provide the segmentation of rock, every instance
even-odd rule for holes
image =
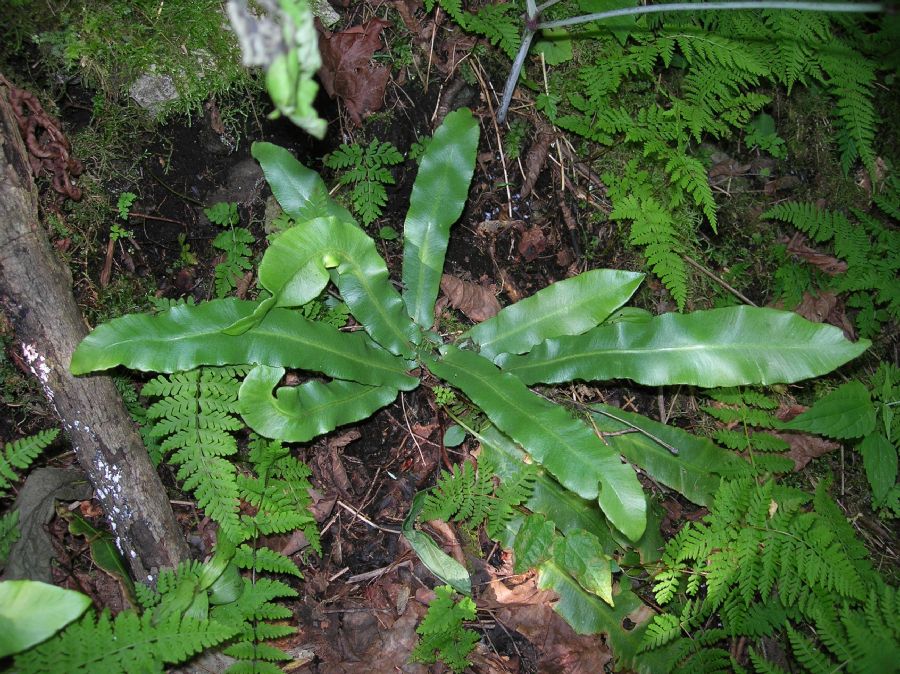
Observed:
[[[156,115],[166,103],[176,100],[179,95],[172,78],[168,75],[160,75],[150,72],[140,75],[130,87],[129,92],[132,99],[141,107]]]

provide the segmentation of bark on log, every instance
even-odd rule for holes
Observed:
[[[71,275],[67,267],[57,260],[39,220],[37,192],[30,171],[27,152],[8,101],[6,89],[0,85],[0,306],[12,323],[21,353],[57,414],[105,512],[119,548],[137,580],[155,580],[157,569],[173,566],[188,558],[188,549],[159,478],[148,457],[147,452],[111,378],[101,376],[73,378],[68,369],[72,352],[88,331],[71,291]]]

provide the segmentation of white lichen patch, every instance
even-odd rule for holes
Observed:
[[[23,342],[21,345],[23,357],[27,362],[32,373],[40,382],[46,397],[52,404],[54,399],[54,393],[49,384],[49,378],[51,369],[47,362],[45,357],[38,351],[36,345]]]

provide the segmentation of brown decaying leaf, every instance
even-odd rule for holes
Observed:
[[[840,448],[840,443],[816,436],[800,433],[774,432],[770,431],[771,434],[788,443],[791,447],[784,455],[793,460],[795,465],[795,472],[801,470],[813,459]]]
[[[536,225],[531,227],[522,234],[517,247],[518,252],[526,262],[531,262],[539,256],[546,250],[548,242],[546,237],[540,227]]]
[[[786,251],[787,253],[798,257],[818,268],[824,273],[831,276],[841,274],[846,272],[848,267],[847,263],[833,256],[825,254],[807,245],[807,239],[803,234],[797,233],[788,241]]]
[[[501,308],[493,290],[471,282],[464,281],[451,275],[443,274],[441,280],[440,287],[449,300],[451,305],[471,320],[475,322],[481,322],[497,314]]]
[[[793,460],[795,465],[795,472],[801,470],[813,459],[840,448],[841,444],[821,437],[798,432],[781,432],[769,431],[770,434],[788,443],[790,448],[784,455]],[[802,405],[782,403],[774,415],[782,421],[789,421],[808,409]]]
[[[548,674],[594,674],[605,671],[605,667],[611,659],[611,654],[597,636],[579,636],[552,608],[557,598],[556,593],[538,590],[535,574],[506,578],[504,583],[496,579],[491,581],[478,603],[480,609],[492,609],[498,620],[508,629],[517,631],[528,639],[537,647],[540,657],[537,671]]]
[[[326,91],[331,97],[339,96],[344,102],[348,113],[355,124],[360,125],[364,114],[380,109],[383,104],[384,91],[390,75],[390,68],[385,66],[372,66],[370,62],[374,52],[382,46],[380,32],[391,23],[382,19],[374,18],[361,25],[336,33],[326,31],[316,22],[320,37],[319,43],[322,60],[319,76]]]
[[[856,333],[844,310],[843,302],[832,292],[824,292],[814,295],[808,292],[804,292],[800,305],[796,307],[795,312],[813,322],[826,322],[842,329],[846,337],[853,341],[856,337]]]

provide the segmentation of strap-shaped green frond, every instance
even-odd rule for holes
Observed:
[[[284,374],[284,369],[260,365],[248,374],[240,391],[240,406],[242,415],[248,426],[263,436],[289,442],[304,442],[344,424],[364,419],[396,398],[399,389],[389,386],[370,386],[349,381],[336,380],[326,383],[311,381],[295,387],[279,387],[273,397],[272,392]]]
[[[644,385],[687,384],[708,387],[756,384],[789,383],[825,374],[861,354],[870,344],[869,340],[848,341],[839,328],[812,323],[793,313],[761,308],[742,306],[683,314],[663,314],[645,322],[604,325],[579,336],[547,340],[523,356],[502,356],[498,361],[506,372],[514,374],[526,384],[588,380],[630,379]]]
[[[598,429],[612,448],[656,480],[677,491],[692,501],[701,505],[710,505],[717,490],[722,476],[740,475],[747,472],[748,464],[732,453],[719,448],[707,439],[691,434],[676,427],[659,423],[641,415],[600,404],[594,406],[593,420]]]
[[[571,416],[566,410],[534,394],[515,376],[499,372],[495,366],[479,355],[448,346],[441,360],[428,363],[432,372],[463,391],[474,403],[478,405],[500,430],[518,442],[563,485],[583,498],[598,499],[601,508],[612,524],[632,540],[640,539],[646,525],[646,503],[642,488],[632,468],[622,462],[618,455],[602,442],[587,425]]]
[[[434,304],[438,294],[450,229],[462,212],[473,173],[480,128],[469,110],[464,108],[450,113],[435,133],[424,155],[411,193],[409,210],[404,225],[403,299],[409,317],[425,330],[430,329],[434,321]]]
[[[386,264],[376,249],[374,241],[349,218],[326,217],[305,221],[281,234],[266,251],[259,269],[260,283],[274,295],[277,306],[300,306],[318,297],[329,280],[329,270],[333,270],[330,277],[335,282],[351,312],[374,339],[391,352],[411,358],[413,353],[410,343],[414,337],[413,327],[405,315],[400,295],[391,284]]]
[[[265,142],[254,142],[251,149],[252,155],[260,164],[274,195],[285,213],[296,221],[301,222],[318,217],[331,216],[352,221],[352,217],[347,210],[332,199],[324,182],[316,172],[304,166],[287,149]]]
[[[631,297],[643,279],[643,274],[625,271],[600,269],[586,272],[575,277],[552,284],[531,296],[503,309],[495,316],[477,325],[467,333],[480,348],[480,354],[492,360],[500,353],[521,354],[545,339],[566,335],[578,335],[600,324]]]
[[[317,371],[330,376],[376,385],[382,384],[403,387],[417,381],[405,373],[405,365],[402,360],[379,348],[361,333],[344,333],[326,324],[307,320],[295,312],[284,309],[272,309],[256,327],[240,335],[224,335],[223,329],[252,315],[258,303],[225,298],[197,305],[179,305],[155,315],[135,314],[124,316],[99,326],[81,342],[72,357],[71,372],[78,374],[107,369],[119,365],[145,371],[172,372],[191,369],[200,365],[217,365],[257,363]]]

